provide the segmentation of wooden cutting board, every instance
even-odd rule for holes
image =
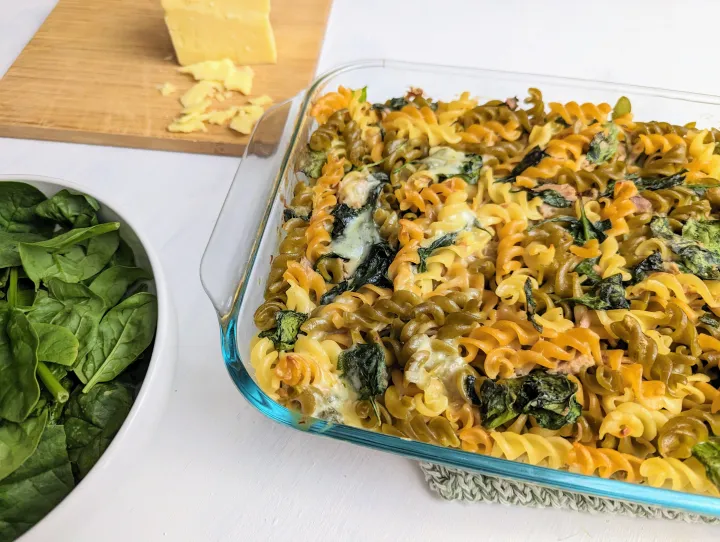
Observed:
[[[177,73],[178,66],[159,0],[61,0],[0,82],[0,136],[225,155],[241,155],[249,139],[225,127],[208,125],[208,133],[174,134],[166,131],[166,127],[180,112],[179,96],[193,84],[192,77]],[[268,94],[277,102],[295,95],[312,80],[325,30],[331,0],[272,0],[271,20],[277,42],[278,64],[252,66],[256,73],[252,95]],[[167,81],[177,86],[179,92],[167,97],[162,96],[157,88]],[[213,106],[219,108],[245,103],[246,99],[240,97]]]

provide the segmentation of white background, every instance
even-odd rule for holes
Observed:
[[[222,363],[215,315],[199,284],[199,261],[239,159],[20,140],[0,139],[0,173],[29,173],[65,178],[90,187],[99,195],[109,197],[145,232],[161,257],[178,312],[180,349],[172,396],[160,430],[136,466],[116,488],[108,488],[106,501],[88,503],[77,524],[95,528],[56,534],[56,540],[69,541],[362,540],[646,540],[659,539],[710,540],[720,527],[580,514],[571,512],[442,502],[427,490],[417,465],[401,458],[303,434],[266,420],[246,403],[229,379]],[[720,94],[717,39],[720,3],[708,1],[587,2],[567,1],[438,2],[374,0],[335,0],[318,71],[359,58],[385,58],[533,72]],[[0,74],[5,72],[55,4],[54,0],[0,0]]]

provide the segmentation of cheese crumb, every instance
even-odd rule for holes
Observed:
[[[252,105],[261,106],[265,106],[270,105],[274,102],[273,101],[271,97],[267,95],[261,95],[261,96],[254,98],[250,98],[249,101]]]
[[[209,97],[213,97],[218,91],[222,92],[224,89],[222,83],[215,81],[201,81],[193,86],[184,94],[180,100],[183,106],[187,108],[202,102]]]
[[[224,83],[225,87],[229,90],[236,90],[245,95],[249,95],[251,92],[254,75],[254,71],[248,66],[244,66],[237,69],[227,77],[225,78]]]
[[[225,125],[238,114],[239,109],[237,106],[222,110],[217,110],[206,113],[202,115],[202,119],[212,124],[217,125]]]
[[[192,75],[198,81],[208,80],[223,81],[232,73],[236,70],[235,66],[230,59],[222,59],[224,60],[200,62],[178,69],[179,72]]]
[[[185,115],[173,121],[167,128],[168,132],[181,133],[188,133],[200,131],[207,132],[207,128],[199,115],[195,114],[193,115]]]
[[[199,102],[187,107],[182,110],[182,115],[202,114],[211,106],[212,102],[210,99],[205,99],[201,102]]]
[[[242,134],[249,135],[252,131],[255,125],[264,112],[263,108],[255,105],[244,106],[238,107],[238,114],[232,120],[230,124],[230,128]]]
[[[176,92],[177,88],[172,84],[168,82],[166,82],[162,85],[158,86],[158,89],[163,96],[168,96]]]

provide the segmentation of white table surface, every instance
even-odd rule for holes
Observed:
[[[178,313],[180,351],[171,399],[161,427],[128,481],[108,491],[108,502],[88,503],[87,515],[77,522],[91,522],[99,528],[90,534],[57,533],[56,541],[89,541],[372,540],[643,540],[662,539],[709,540],[719,527],[581,514],[571,512],[443,502],[428,491],[416,464],[398,457],[304,434],[270,422],[248,405],[235,388],[222,365],[215,314],[201,287],[198,276],[199,260],[239,160],[208,156],[20,140],[0,139],[0,173],[28,173],[67,178],[113,198],[146,233],[160,254]],[[569,1],[524,2],[335,0],[318,71],[359,58],[388,58],[543,73],[720,94],[720,73],[717,68],[717,22],[720,18],[720,2],[704,1],[575,2]],[[55,0],[0,0],[0,74],[5,72],[54,6]]]

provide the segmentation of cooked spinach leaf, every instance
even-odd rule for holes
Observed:
[[[75,368],[75,373],[85,385],[83,392],[88,393],[96,384],[114,379],[142,354],[151,343],[154,336],[157,320],[157,300],[154,295],[140,292],[126,299],[106,313],[99,325],[97,342]]]
[[[522,406],[518,401],[518,393],[522,385],[522,379],[511,379],[496,382],[488,378],[482,382],[479,392],[479,407],[482,424],[485,428],[494,429],[515,418],[522,413]]]
[[[373,109],[379,110],[383,110],[388,109],[392,111],[397,111],[401,109],[405,106],[409,104],[408,100],[404,97],[396,97],[388,100],[384,103],[376,103],[372,105]]]
[[[350,348],[341,352],[338,358],[338,369],[353,388],[358,394],[359,399],[364,400],[372,399],[385,392],[388,386],[388,375],[384,350],[380,345],[373,343],[357,344]]]
[[[516,178],[523,173],[526,169],[538,165],[541,161],[547,155],[540,147],[536,146],[527,153],[517,165],[513,168],[508,176],[494,181],[501,183],[515,182]]]
[[[460,172],[452,177],[458,177],[472,185],[477,185],[483,164],[482,156],[478,154],[467,154],[464,161],[460,167]]]
[[[605,220],[592,223],[586,216],[583,205],[580,205],[581,219],[570,216],[559,216],[540,221],[529,229],[534,229],[546,223],[558,222],[567,224],[566,228],[573,238],[575,243],[581,246],[591,239],[596,239],[601,243],[608,237],[604,232],[612,227],[610,220]]]
[[[664,270],[662,256],[659,251],[655,251],[641,261],[633,268],[632,275],[633,275],[632,282],[634,284],[642,281],[653,272],[660,272]]]
[[[713,314],[714,313],[706,312],[699,317],[699,321],[710,327],[715,328],[720,328],[720,318]]]
[[[333,228],[331,234],[331,238],[335,239],[343,235],[346,227],[359,216],[363,209],[350,207],[343,203],[342,203],[335,206],[330,214],[334,217]]]
[[[692,455],[699,460],[705,468],[707,477],[714,485],[720,488],[720,438],[710,438],[709,440],[695,444],[692,449]]]
[[[306,222],[308,222],[310,218],[310,214],[304,215],[298,214],[295,210],[290,208],[286,208],[283,212],[283,222],[286,222],[294,218],[298,218]]]
[[[387,276],[387,271],[395,256],[396,252],[385,242],[381,242],[373,244],[364,260],[360,264],[351,279],[342,282],[323,295],[320,301],[320,305],[329,303],[338,295],[346,291],[356,291],[365,284],[371,284],[382,287],[392,287],[392,283]]]
[[[322,175],[322,169],[327,160],[327,155],[325,151],[314,151],[308,148],[306,153],[303,157],[300,167],[300,171],[305,174],[308,178],[317,179]]]
[[[572,202],[568,200],[561,194],[555,190],[551,189],[539,190],[535,190],[527,188],[522,188],[518,190],[513,190],[510,192],[518,192],[525,191],[528,195],[528,201],[538,197],[546,204],[558,208],[567,208],[572,206]]]
[[[532,291],[532,286],[531,279],[529,278],[525,281],[524,288],[524,292],[526,299],[526,311],[527,317],[533,326],[538,332],[542,333],[543,329],[542,325],[538,324],[535,319],[536,313],[536,303],[533,296]]]
[[[601,164],[610,160],[616,154],[618,147],[618,135],[619,131],[617,126],[613,123],[609,123],[605,130],[597,133],[593,138],[590,143],[589,149],[586,155],[588,162],[595,164]]]
[[[640,177],[633,180],[639,192],[647,190],[654,191],[672,188],[683,184],[686,178],[687,170],[683,170],[673,175],[646,178]]]
[[[50,198],[38,204],[35,208],[35,212],[38,216],[68,227],[79,228],[89,227],[98,224],[97,213],[100,207],[97,201],[93,198],[89,196],[81,194],[75,194],[66,189],[59,192]]]
[[[480,406],[480,398],[475,387],[476,379],[474,375],[470,374],[465,377],[463,384],[466,395],[472,404],[476,406]]]
[[[274,328],[264,331],[259,334],[260,338],[269,337],[273,342],[276,350],[281,351],[292,350],[300,332],[300,328],[307,318],[306,314],[290,310],[280,310],[275,315],[276,326]]]
[[[581,407],[575,398],[578,386],[564,375],[555,375],[540,371],[534,371],[527,376],[497,381],[486,379],[480,389],[480,410],[482,425],[491,430],[512,420],[522,413],[534,416],[539,426],[549,429],[557,429],[574,422],[581,415]]]
[[[594,270],[599,261],[599,257],[595,258],[588,258],[583,260],[574,268],[574,272],[587,277],[585,284],[592,286],[596,284],[602,280],[602,277]]]
[[[625,291],[622,280],[622,275],[618,273],[599,282],[587,293],[580,297],[568,298],[567,301],[583,305],[596,310],[627,309],[630,307],[629,302],[625,297]]]
[[[87,394],[77,389],[72,395],[63,414],[63,421],[66,433],[69,457],[76,474],[80,480],[87,474],[107,448],[127,416],[133,403],[132,389],[121,383],[117,381],[99,384],[91,389]]]
[[[556,430],[575,422],[581,414],[581,407],[575,397],[577,390],[577,385],[564,375],[554,375],[539,371],[535,371],[524,377],[519,393],[520,401],[523,406],[522,413],[534,416],[539,426],[547,429]]]
[[[678,257],[680,265],[689,272],[705,280],[720,280],[720,254],[717,250],[718,241],[715,236],[718,229],[717,221],[709,221],[703,224],[701,221],[689,220],[690,226],[683,227],[683,236],[675,234],[670,227],[667,218],[655,217],[650,223],[651,230],[655,236],[666,240],[671,251]],[[711,245],[706,248],[699,240],[702,239]]]
[[[65,432],[62,425],[54,425],[46,428],[34,453],[15,471],[0,482],[0,540],[13,540],[17,538],[38,522],[63,500],[74,487],[74,480],[66,446]]]
[[[418,255],[420,259],[417,270],[421,273],[426,272],[427,270],[426,260],[435,250],[453,245],[457,238],[459,232],[452,232],[444,235],[433,241],[428,247],[422,248],[423,247],[418,248]]]

